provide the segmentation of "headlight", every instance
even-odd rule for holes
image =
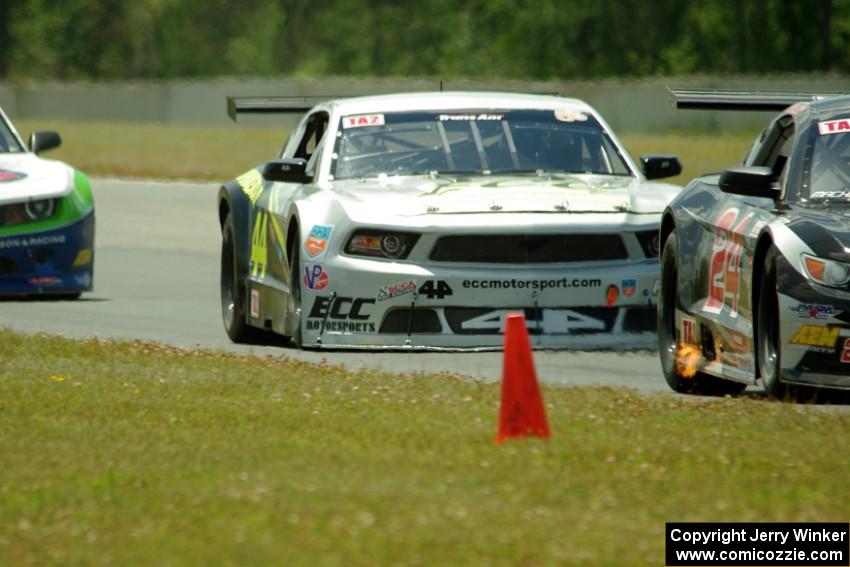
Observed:
[[[48,219],[52,216],[55,208],[54,200],[50,199],[43,199],[45,200],[30,201],[25,204],[25,213],[29,221],[39,221]]]
[[[392,259],[405,259],[418,239],[418,234],[369,230],[358,230],[350,238],[345,248],[345,253],[353,255],[381,257]]]
[[[807,254],[803,254],[803,264],[809,277],[820,284],[836,287],[842,286],[850,282],[850,265],[845,263],[828,260],[812,256]]]
[[[637,232],[636,235],[646,256],[650,258],[658,257],[660,250],[660,237],[659,230],[654,230],[650,231],[645,231]]]
[[[56,208],[56,201],[52,199],[44,199],[30,202],[13,204],[0,207],[0,227],[11,226],[30,222],[34,222],[46,220],[54,215]]]

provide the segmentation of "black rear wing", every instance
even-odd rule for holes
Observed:
[[[235,121],[238,114],[278,114],[282,113],[297,114],[303,114],[318,104],[333,98],[347,98],[338,96],[330,97],[235,97],[227,96],[227,112],[229,117]]]
[[[845,96],[849,93],[816,93],[761,91],[702,90],[669,89],[674,98],[676,109],[723,110],[752,111],[781,111],[798,102],[811,102],[841,96]]]

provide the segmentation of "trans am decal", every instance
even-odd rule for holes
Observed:
[[[0,183],[9,182],[25,179],[27,177],[26,173],[9,170],[0,169]]]
[[[303,247],[310,258],[316,258],[320,256],[325,252],[333,230],[333,226],[314,225],[307,237]]]

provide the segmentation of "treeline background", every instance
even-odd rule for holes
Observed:
[[[473,78],[500,77],[519,79],[587,79],[717,73],[850,72],[850,0],[394,0],[73,0],[0,0],[0,78],[15,80],[155,79],[236,76],[320,76],[324,75],[464,77]]]

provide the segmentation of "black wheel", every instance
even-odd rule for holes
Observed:
[[[779,399],[786,399],[790,397],[789,386],[781,381],[780,319],[777,286],[776,261],[778,254],[775,248],[771,246],[766,256],[759,292],[756,335],[757,362],[761,381],[767,395],[772,398]]]
[[[245,302],[246,295],[244,285],[240,280],[237,268],[235,232],[231,215],[228,214],[222,226],[222,241],[220,271],[220,284],[222,317],[225,330],[232,341],[238,343],[248,343],[256,341],[258,330],[248,325],[246,321]]]
[[[290,331],[290,340],[293,346],[300,347],[302,342],[301,323],[302,302],[301,293],[300,239],[299,239],[297,229],[293,238],[289,240],[293,243],[290,252],[290,295],[288,303],[287,321]]]
[[[710,395],[737,395],[746,388],[746,384],[730,381],[697,371],[694,376],[689,377],[682,374],[677,363],[679,345],[677,340],[676,313],[678,298],[678,273],[677,238],[675,232],[670,234],[664,245],[660,263],[660,292],[657,315],[659,350],[663,374],[670,388],[679,393]]]

